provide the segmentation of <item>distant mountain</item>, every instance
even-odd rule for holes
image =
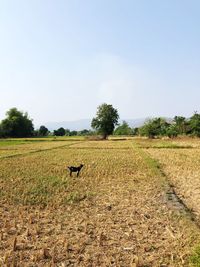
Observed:
[[[76,130],[91,129],[91,120],[89,119],[83,119],[79,120],[71,121],[53,122],[48,122],[43,124],[51,131],[55,130],[61,127],[65,128],[63,129],[68,129],[72,131],[72,130]]]
[[[85,129],[91,129],[91,119],[83,119],[79,120],[71,121],[53,122],[49,122],[42,124],[44,125],[51,131],[58,129],[58,128],[63,127],[64,129],[77,130],[77,131]],[[133,128],[142,126],[146,119],[144,118],[140,118],[142,119],[124,119],[120,120],[119,119],[119,123],[123,123],[121,122],[124,120]],[[41,126],[35,126],[36,129],[40,127]]]

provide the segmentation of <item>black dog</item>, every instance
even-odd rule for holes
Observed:
[[[79,164],[81,165],[77,167],[72,166],[68,166],[68,168],[70,171],[70,176],[72,176],[72,172],[77,172],[77,177],[78,177],[81,170],[84,165],[83,164]]]

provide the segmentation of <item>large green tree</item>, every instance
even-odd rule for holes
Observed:
[[[155,118],[147,121],[139,130],[140,135],[145,136],[147,136],[149,138],[153,138],[157,136],[162,136],[166,135],[167,130],[170,124],[166,122],[167,121],[163,118]]]
[[[18,110],[16,109],[18,108],[12,108],[6,113],[6,117],[1,123],[1,135],[5,137],[28,137],[33,135],[34,128],[33,126],[32,119],[29,119],[28,114],[27,112],[24,113]]]
[[[174,120],[178,134],[186,134],[187,128],[187,122],[185,117],[181,116],[176,116],[175,115]]]
[[[170,138],[173,138],[178,136],[179,132],[178,132],[176,124],[170,124],[166,131],[166,135]]]
[[[117,125],[119,117],[117,109],[113,108],[114,107],[110,104],[107,104],[105,103],[99,106],[98,105],[96,116],[97,117],[93,118],[91,124],[92,128],[96,129],[98,133],[102,135],[103,137],[103,139],[107,139],[108,135],[112,134],[116,125]]]
[[[57,136],[64,136],[65,134],[65,129],[62,127],[58,128],[60,129],[54,130],[54,135]]]
[[[199,115],[196,111],[192,117],[191,117],[189,121],[189,125],[191,130],[191,134],[195,136],[200,137],[200,113]]]
[[[43,125],[41,125],[38,131],[38,135],[41,136],[47,136],[49,132],[48,128],[47,128]]]

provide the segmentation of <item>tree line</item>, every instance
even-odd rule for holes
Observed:
[[[176,136],[180,135],[184,135],[200,137],[200,114],[196,112],[189,118],[186,118],[182,116],[176,116],[172,119],[168,119],[160,117],[155,118],[147,120],[144,124],[140,127],[131,128],[125,120],[120,124],[118,123],[119,119],[119,115],[117,110],[112,105],[104,103],[97,108],[96,116],[92,120],[91,125],[94,130],[85,129],[81,131],[70,131],[70,129],[65,129],[62,127],[51,132],[43,124],[37,129],[35,131],[33,124],[33,120],[29,118],[28,113],[20,111],[16,108],[12,108],[6,112],[6,118],[0,122],[0,138],[15,137],[36,137],[52,135],[55,136],[73,136],[80,135],[87,136],[100,134],[104,140],[111,134],[117,135],[140,136],[145,136],[149,138],[161,137],[166,136],[170,138],[178,137]]]
[[[43,125],[40,126],[39,129],[34,129],[33,120],[29,118],[28,114],[29,113],[20,111],[16,108],[12,108],[6,112],[6,118],[1,121],[0,124],[0,138],[5,138],[9,137],[13,138],[30,137],[41,137],[50,135],[57,136],[72,136],[81,135],[85,136],[92,135],[94,131],[90,130],[84,129],[80,131],[76,131],[74,130],[70,131],[69,129],[65,129],[61,127],[57,129],[52,132],[49,131],[48,128]]]
[[[62,127],[58,128],[58,129],[51,132],[46,127],[42,125],[39,129],[34,131],[34,136],[38,136],[38,137],[51,135],[54,136],[88,136],[93,134],[93,131],[91,130],[84,129],[79,131],[67,129],[65,129]]]
[[[166,120],[168,119],[158,117],[158,118],[151,119],[145,122],[145,123],[142,127],[135,129],[137,134],[137,135],[144,136],[151,138],[166,136],[170,138],[173,138],[178,136],[179,135],[184,135],[200,137],[200,114],[196,112],[189,118],[186,118],[182,116],[176,116],[171,120]]]
[[[147,120],[142,127],[135,128],[131,128],[126,121],[123,121],[122,124],[118,125],[118,120],[119,118],[118,111],[112,107],[112,105],[103,104],[98,107],[96,117],[92,121],[92,127],[96,129],[98,133],[101,133],[105,139],[109,134],[120,135],[147,136],[145,137],[152,138],[166,136],[170,138],[176,137],[179,135],[186,135],[200,137],[200,115],[196,111],[190,118],[186,118],[182,116],[176,116],[172,119],[168,120],[160,117]]]

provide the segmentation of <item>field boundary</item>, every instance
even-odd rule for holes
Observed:
[[[8,158],[18,157],[27,155],[41,152],[49,151],[62,148],[67,147],[69,147],[76,144],[79,144],[85,141],[81,141],[71,144],[67,144],[51,148],[40,149],[32,151],[25,152],[23,153],[19,153],[11,155],[4,156],[0,157],[0,161],[1,160]]]
[[[133,149],[137,149],[141,156],[144,160],[152,169],[155,173],[156,174],[163,178],[164,185],[166,190],[166,198],[168,205],[170,204],[171,208],[175,210],[178,210],[185,214],[191,221],[195,223],[195,224],[200,230],[200,223],[195,214],[178,195],[173,184],[174,183],[171,183],[169,178],[162,168],[158,160],[152,158],[149,154],[144,151],[142,147],[141,147],[136,144],[132,144]]]

